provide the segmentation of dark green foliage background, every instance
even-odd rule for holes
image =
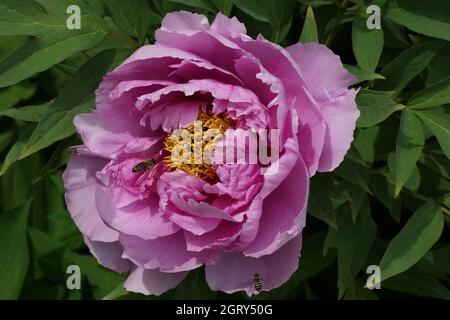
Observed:
[[[126,275],[118,275],[101,267],[89,253],[64,204],[62,172],[69,155],[68,147],[79,143],[72,124],[73,115],[90,110],[94,105],[94,92],[102,76],[143,44],[152,43],[154,32],[167,12],[182,9],[205,14],[212,19],[217,11],[237,17],[246,24],[249,34],[254,37],[259,33],[283,46],[314,41],[325,44],[341,57],[349,71],[358,76],[360,89],[357,100],[361,113],[352,147],[341,166],[334,173],[318,174],[312,178],[307,224],[299,268],[290,281],[278,289],[259,295],[253,299],[394,299],[427,298],[450,299],[450,164],[450,2],[446,0],[349,0],[63,0],[0,0],[0,299],[110,299],[155,298],[126,293],[120,286]],[[241,293],[230,296],[208,290],[202,270],[196,270],[177,288],[157,298],[187,299],[248,298]],[[74,263],[82,267],[82,290],[66,290],[66,267]],[[381,266],[382,290],[365,290],[366,267],[373,264]],[[366,6],[376,4],[381,7],[382,29],[369,31],[366,27]],[[81,6],[81,30],[66,30],[66,9],[71,3]]]

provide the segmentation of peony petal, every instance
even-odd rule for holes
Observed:
[[[271,255],[264,256],[260,258],[252,258],[243,256],[240,252],[230,253],[222,253],[218,262],[214,265],[207,265],[205,269],[206,277],[209,287],[213,290],[219,290],[228,293],[232,293],[243,290],[250,296],[258,293],[254,286],[253,280],[255,273],[260,276],[262,284],[262,291],[269,291],[280,286],[288,280],[297,269],[300,255],[301,245],[301,237],[296,237],[287,243]]]
[[[123,257],[128,259],[137,265],[149,269],[158,269],[163,272],[176,272],[192,270],[206,263],[214,263],[217,259],[217,255],[214,251],[194,252],[190,252],[186,250],[186,245],[183,232],[181,231],[173,235],[152,240],[145,240],[129,235],[121,234],[119,240],[124,248],[124,252]]]
[[[112,242],[118,240],[118,233],[106,225],[102,220],[96,207],[96,189],[99,188],[97,179],[95,177],[96,172],[101,169],[106,164],[104,159],[89,157],[82,155],[73,155],[69,161],[63,176],[66,190],[65,198],[68,209],[75,223],[82,233],[94,241]]]
[[[118,241],[110,242],[94,241],[85,236],[84,239],[91,252],[96,258],[100,264],[119,273],[127,272],[130,268],[130,261],[122,258],[123,251],[123,247]]]
[[[112,204],[111,198],[105,188],[97,188],[96,193],[96,205],[100,214],[107,224],[119,232],[136,236],[147,240],[169,235],[173,234],[179,230],[179,227],[160,215],[158,205],[158,200],[156,195],[143,201],[136,202],[126,207],[119,209]]]
[[[177,286],[186,276],[189,272],[169,273],[164,273],[157,270],[149,270],[141,268],[135,268],[130,274],[124,284],[126,290],[131,292],[135,292],[147,295],[160,295],[168,290],[173,288]]]
[[[314,175],[317,169],[321,152],[324,144],[325,126],[318,106],[310,96],[308,92],[307,82],[302,76],[300,69],[295,60],[284,48],[269,41],[260,36],[255,40],[241,36],[233,40],[242,48],[255,56],[269,73],[277,78],[282,82],[286,99],[286,106],[294,106],[298,116],[300,124],[298,131],[298,138],[301,152],[308,169],[310,176]]]
[[[301,44],[299,43],[289,47],[286,49],[298,65],[300,73],[305,82],[308,89],[317,101],[327,100],[329,97],[338,96],[351,85],[356,82],[356,78],[345,69],[339,57],[333,53],[330,49],[323,45],[314,43]]]
[[[300,233],[305,226],[307,203],[309,188],[309,178],[307,170],[301,157],[301,155],[289,174],[278,187],[264,199],[262,213],[259,223],[259,228],[257,236],[249,246],[244,249],[244,255],[258,258],[262,256],[271,254]]]
[[[354,131],[356,126],[356,122],[360,114],[355,101],[357,90],[350,90],[347,94],[339,97],[329,104],[323,103],[321,107],[324,119],[327,124],[327,128],[324,147],[321,156],[318,170],[322,172],[333,171],[343,160],[345,155],[350,147],[354,137]]]
[[[355,101],[356,92],[346,88],[356,81],[356,78],[347,71],[342,64],[341,59],[325,46],[312,43],[307,44],[298,44],[288,47],[287,50],[295,60],[300,72],[306,83],[306,85],[313,98],[320,109],[326,126],[326,135],[324,139],[324,145],[318,167],[318,171],[332,171],[341,163],[353,139],[353,134],[359,113]]]
[[[187,32],[191,31],[208,30],[210,27],[208,19],[206,16],[199,14],[193,13],[186,11],[179,11],[175,12],[167,13],[163,19],[161,26],[161,28],[170,31]]]
[[[211,26],[211,31],[222,35],[226,37],[231,38],[239,34],[246,34],[246,28],[244,24],[239,21],[236,17],[229,18],[221,13],[219,12],[216,16]]]

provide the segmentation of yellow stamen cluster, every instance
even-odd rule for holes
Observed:
[[[190,134],[190,161],[180,161],[174,162],[172,156],[173,151],[180,153],[177,147],[178,143],[184,143],[185,141],[171,134],[167,135],[164,141],[164,149],[171,153],[164,158],[164,161],[171,171],[180,170],[198,177],[206,181],[214,181],[217,177],[213,166],[209,163],[205,161],[205,154],[211,154],[214,144],[223,134],[227,129],[236,127],[234,121],[227,117],[226,113],[214,114],[209,110],[206,112],[200,111],[198,118],[195,122],[184,129]],[[221,132],[208,139],[204,139],[205,135],[211,129]],[[201,163],[196,163],[195,158],[195,151],[196,149],[200,151],[203,159]],[[197,126],[201,126],[201,130],[195,130]],[[183,157],[182,151],[178,156]]]

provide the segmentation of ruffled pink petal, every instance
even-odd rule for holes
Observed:
[[[139,237],[143,239],[153,239],[173,234],[179,230],[179,227],[174,224],[169,220],[161,216],[158,206],[158,199],[155,194],[145,200],[136,202],[126,207],[120,209],[114,206],[112,202],[111,197],[104,188],[98,188],[95,193],[96,197],[96,206],[101,216],[107,224],[119,232]]]
[[[239,252],[231,253],[222,253],[218,262],[214,265],[207,265],[205,269],[206,273],[206,279],[211,290],[219,290],[228,293],[232,293],[244,290],[250,296],[258,293],[254,286],[253,279],[255,274],[258,274],[261,279],[262,285],[262,291],[269,291],[280,286],[288,280],[297,269],[301,250],[301,237],[296,237],[287,243],[271,255],[264,256],[260,258],[254,258],[246,257]]]
[[[125,289],[131,292],[135,292],[147,295],[160,295],[168,290],[173,288],[177,286],[186,276],[189,272],[169,273],[164,273],[157,270],[150,270],[136,267],[130,274],[124,284]]]
[[[241,234],[239,238],[239,247],[245,247],[255,239],[257,235],[263,210],[263,207],[267,197],[279,187],[288,176],[288,175],[293,174],[293,169],[297,162],[299,157],[298,148],[298,143],[296,138],[289,138],[284,146],[285,152],[278,161],[270,165],[268,170],[273,172],[276,174],[271,174],[265,175],[263,185],[260,191],[252,201],[249,208],[246,213],[247,219],[245,224],[243,225]],[[279,230],[274,231],[278,232]]]
[[[162,29],[169,31],[186,32],[193,31],[206,30],[210,29],[208,18],[204,15],[193,13],[186,11],[179,11],[177,12],[167,13],[163,19],[161,26],[161,30]]]
[[[121,234],[119,239],[124,248],[124,252],[123,257],[128,259],[137,265],[149,269],[158,269],[163,272],[178,272],[192,270],[206,263],[214,263],[217,259],[217,253],[211,251],[197,252],[190,252],[186,250],[186,245],[183,233],[181,231],[171,236],[150,240],[145,240],[129,235]]]
[[[332,171],[340,164],[350,146],[352,140],[356,122],[359,114],[355,101],[356,91],[346,89],[357,80],[356,78],[347,71],[342,64],[339,57],[325,46],[312,43],[306,44],[298,44],[288,47],[287,50],[293,58],[298,66],[300,72],[306,83],[307,88],[318,105],[323,116],[323,120],[326,124],[326,135],[324,141],[324,145],[318,167],[318,171]]]
[[[99,187],[95,175],[97,171],[102,169],[105,164],[105,160],[98,158],[89,157],[75,154],[69,161],[63,176],[66,191],[65,198],[68,209],[75,223],[82,233],[94,241],[113,242],[118,240],[118,233],[106,225],[102,220],[96,206],[96,191]]]
[[[300,155],[295,165],[287,176],[278,187],[265,198],[257,236],[251,244],[245,248],[243,254],[247,256],[259,257],[271,254],[300,233],[305,226],[307,203],[309,188],[309,179],[308,172]]]
[[[300,147],[300,151],[307,166],[310,176],[314,175],[318,167],[320,156],[323,146],[326,127],[319,109],[309,95],[308,90],[307,81],[303,78],[299,67],[294,59],[284,48],[269,41],[260,36],[255,40],[248,37],[241,36],[233,39],[238,46],[250,53],[257,58],[267,71],[282,82],[285,99],[285,104],[289,107],[293,106],[297,112],[300,125],[298,131],[298,136]]]
[[[222,221],[219,226],[212,231],[201,235],[196,235],[190,232],[185,232],[185,237],[187,248],[187,250],[197,252],[202,251],[208,249],[222,249],[227,247],[239,236],[242,225],[238,223],[227,221]]]
[[[345,155],[350,147],[354,137],[354,131],[356,126],[356,122],[360,114],[355,101],[357,90],[351,90],[346,94],[336,98],[331,102],[322,104],[321,108],[324,119],[327,123],[327,127],[324,147],[321,156],[318,170],[322,172],[333,171],[343,160]]]
[[[305,81],[307,87],[317,101],[327,100],[346,92],[349,86],[356,82],[356,77],[349,73],[344,67],[339,57],[333,53],[330,49],[323,45],[314,43],[303,44],[299,43],[286,48],[286,49],[298,65],[302,77]]]
[[[211,31],[222,35],[230,38],[235,36],[239,34],[246,34],[246,28],[244,24],[240,22],[236,17],[229,18],[221,13],[219,12],[216,16],[211,26]]]
[[[130,261],[122,258],[123,251],[123,247],[118,241],[110,242],[94,241],[90,239],[86,236],[84,236],[84,240],[91,252],[96,258],[100,264],[119,273],[125,272],[129,270],[131,265]]]

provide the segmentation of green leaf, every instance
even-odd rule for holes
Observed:
[[[348,71],[357,77],[357,82],[354,84],[358,84],[362,82],[367,81],[379,79],[385,79],[385,77],[379,74],[373,72],[369,72],[361,69],[355,66],[344,64],[344,66],[347,70]]]
[[[305,5],[314,7],[315,6],[319,6],[335,4],[335,0],[297,0],[301,3]]]
[[[255,19],[259,21],[271,24],[274,30],[274,42],[278,42],[280,39],[280,34],[282,29],[291,19],[295,6],[295,0],[285,0],[281,2],[276,0],[233,0],[234,4],[241,10]]]
[[[407,181],[411,175],[421,154],[424,144],[424,139],[425,141],[422,124],[413,111],[406,109],[402,111],[399,131],[397,137],[395,159],[395,197],[399,194],[403,186]]]
[[[32,0],[24,0],[20,1],[10,0],[0,0],[0,36],[11,35],[28,35],[39,36],[52,31],[66,27],[65,21],[55,19],[49,16],[38,3]]]
[[[341,212],[337,215],[338,219],[338,230],[330,228],[327,237],[329,241],[328,245],[337,248],[338,266],[338,276],[339,298],[341,298],[359,271],[363,268],[372,244],[376,235],[376,225],[371,216],[370,203],[366,199],[355,223],[353,223],[351,215],[348,209]]]
[[[353,222],[355,222],[361,209],[364,202],[367,198],[367,194],[364,189],[361,188],[353,184],[348,184],[347,189],[350,197],[349,201],[352,218]]]
[[[393,198],[389,193],[389,186],[387,181],[384,177],[379,175],[376,175],[372,177],[370,186],[375,196],[388,210],[390,214],[397,223],[400,223],[401,207],[401,197]]]
[[[376,294],[375,293],[376,290],[371,290],[365,287],[363,283],[358,280],[356,280],[352,282],[345,294],[343,299],[346,300],[378,300],[378,298]]]
[[[308,213],[313,216],[325,222],[334,228],[337,228],[335,212],[333,206],[331,202],[328,198],[322,196],[318,196],[311,192],[308,201]]]
[[[332,190],[333,186],[328,184],[326,180],[321,178],[321,176],[317,176],[311,179],[310,186],[310,193],[308,203],[308,208],[307,213],[325,222],[333,228],[337,228],[336,216],[333,204],[330,199],[333,197]]]
[[[449,17],[450,7],[450,2],[446,0],[435,0],[431,1],[415,0],[389,0],[387,3],[387,9],[384,15],[387,18],[416,32],[426,35],[450,41],[450,21]]]
[[[376,81],[375,89],[385,91],[394,91],[392,96],[395,97],[408,85],[408,83],[424,70],[443,46],[445,42],[439,41],[427,41],[410,47],[401,53],[382,69],[380,72],[387,80]]]
[[[385,288],[418,296],[450,300],[450,290],[440,283],[434,275],[430,274],[429,270],[423,270],[425,269],[415,266],[405,272],[404,272],[384,281],[381,283],[382,289]]]
[[[440,145],[446,156],[450,159],[450,114],[442,112],[431,110],[416,111],[415,112],[437,139]]]
[[[9,168],[14,162],[18,161],[24,149],[26,143],[31,133],[33,128],[28,126],[27,127],[23,127],[21,128],[21,132],[17,140],[11,148],[6,156],[6,157],[1,167],[0,172],[0,176],[2,176]]]
[[[26,100],[32,97],[36,91],[36,86],[27,84],[19,84],[6,88],[0,88],[0,112],[9,109],[13,107],[18,103]]]
[[[371,90],[363,89],[358,93],[356,101],[358,106],[361,113],[359,118],[357,122],[357,127],[370,127],[375,125],[383,121],[389,117],[394,112],[402,109],[403,107],[399,105],[391,98],[390,99],[389,93]]]
[[[314,42],[318,43],[319,42],[317,29],[316,22],[314,16],[313,9],[309,6],[307,10],[304,24],[302,32],[300,37],[299,42],[303,43]]]
[[[420,109],[438,106],[450,103],[450,77],[448,77],[432,86],[426,88],[418,92],[408,100],[408,106],[415,109]]]
[[[42,167],[40,171],[36,174],[31,183],[35,184],[40,181],[45,177],[54,172],[59,168],[65,164],[66,164],[68,160],[72,154],[69,149],[70,146],[75,145],[77,140],[73,136],[59,142],[56,148],[48,160],[44,167]]]
[[[55,142],[68,137],[74,133],[75,129],[72,122],[74,117],[79,113],[88,112],[94,105],[94,92],[105,73],[116,65],[118,56],[116,50],[108,50],[100,53],[86,62],[77,72],[71,81],[67,84],[58,97],[53,101],[33,132],[29,140],[25,146],[20,158],[24,158],[37,151],[49,146]]]
[[[124,276],[119,275],[116,273],[101,266],[93,256],[89,255],[83,255],[75,253],[70,252],[66,252],[64,258],[64,265],[67,266],[73,264],[79,265],[82,275],[86,277],[89,283],[93,288],[95,298],[100,299],[102,298],[114,289],[120,284],[124,281]]]
[[[178,3],[190,6],[195,8],[199,8],[207,10],[212,13],[216,13],[215,7],[210,4],[209,4],[207,0],[168,0],[175,3]]]
[[[384,44],[384,35],[382,29],[376,29],[370,30],[366,25],[369,15],[366,11],[366,7],[360,7],[355,16],[352,31],[352,37],[353,51],[359,66],[364,70],[370,72],[374,72],[378,64]]]
[[[111,12],[114,20],[121,29],[129,35],[136,37],[141,44],[144,43],[146,35],[149,30],[151,23],[151,18],[155,16],[151,16],[151,11],[147,1],[143,0],[126,1],[120,0],[109,0],[104,2],[105,4]]]
[[[369,187],[370,177],[371,179],[370,173],[367,169],[363,167],[359,164],[347,158],[340,164],[338,168],[335,169],[335,174],[337,175],[346,181],[361,187],[367,192],[371,195],[371,191]]]
[[[272,15],[276,9],[273,6],[271,11],[263,5],[268,4],[270,5],[271,1],[244,0],[233,0],[234,4],[241,10],[255,19],[262,22],[271,23],[277,23],[277,21],[272,21],[271,13]]]
[[[9,146],[10,142],[12,142],[12,141],[14,137],[14,133],[15,133],[13,129],[10,129],[6,131],[1,133],[0,134],[0,153]]]
[[[0,214],[0,284],[0,299],[15,299],[19,296],[28,266],[29,258],[29,252],[26,235],[28,215],[30,207],[30,200],[26,204],[4,213]]]
[[[26,106],[18,108],[14,108],[5,110],[0,110],[0,116],[6,116],[15,119],[32,122],[38,122],[43,114],[45,113],[50,103],[51,102],[39,105]]]
[[[442,234],[444,223],[443,215],[434,202],[429,201],[417,210],[411,217],[402,229],[390,242],[380,262],[381,274],[382,281],[407,270],[419,261],[431,248],[438,240]]]
[[[73,30],[66,30],[63,32],[54,32],[46,34],[43,38],[33,39],[0,61],[0,88],[12,85],[29,77],[35,74],[46,70],[77,52],[90,49],[102,40],[106,34],[104,31],[92,31],[88,32]]]

